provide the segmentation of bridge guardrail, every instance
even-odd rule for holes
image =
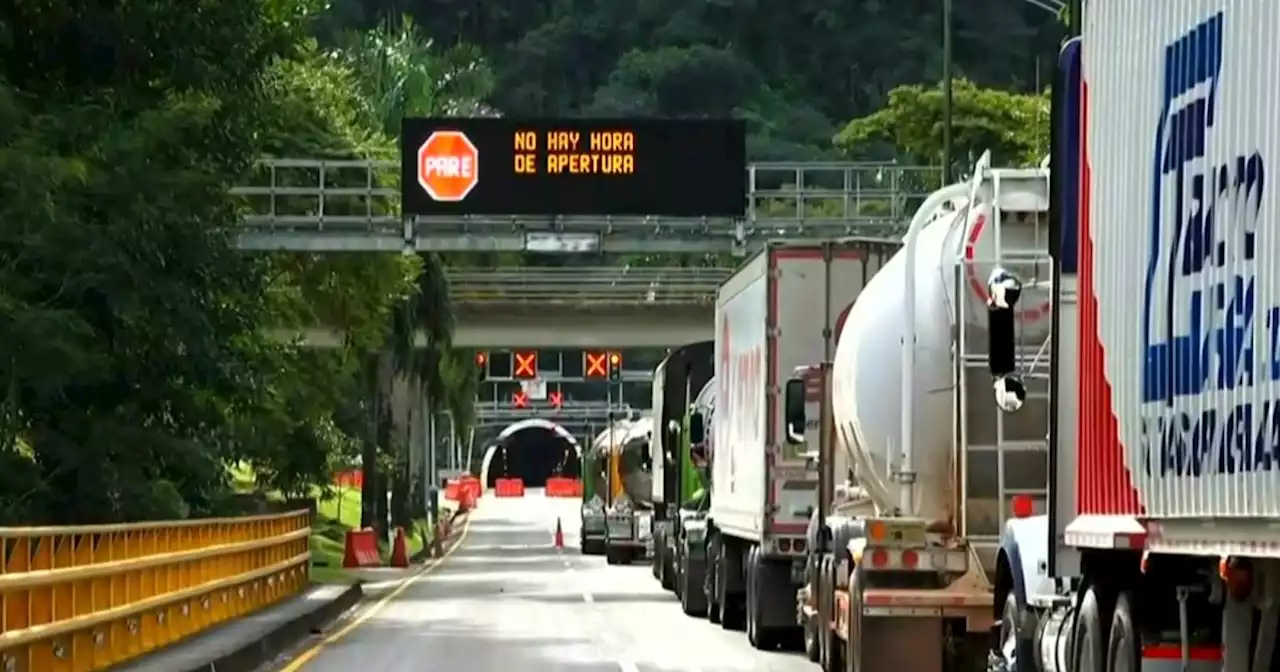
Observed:
[[[0,528],[4,554],[0,567],[0,670],[7,672],[46,672],[102,670],[132,659],[297,593],[309,583],[309,511],[247,517],[67,527]]]
[[[713,304],[719,285],[732,274],[732,269],[714,268],[629,268],[607,267],[565,267],[561,268],[530,268],[475,271],[452,271],[449,275],[451,298],[460,305],[507,305],[511,304],[574,305],[644,305],[661,306]]]
[[[693,239],[711,241],[758,243],[771,239],[817,239],[850,236],[888,237],[902,235],[913,212],[940,183],[942,170],[935,166],[914,166],[883,162],[756,162],[747,169],[748,192],[744,218],[682,218],[602,216],[480,216],[420,217],[409,224],[420,236],[499,235],[544,232],[619,238],[634,246],[655,239]],[[399,211],[399,161],[382,161],[279,158],[261,160],[247,182],[230,190],[245,202],[242,233],[331,235],[358,234],[402,238],[406,224]]]

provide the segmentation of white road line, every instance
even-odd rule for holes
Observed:
[[[611,631],[605,630],[600,630],[599,636],[602,643],[607,647],[614,650],[620,650],[623,648],[619,639]],[[635,662],[625,658],[620,658],[615,661],[622,672],[641,672]],[[591,592],[585,590],[580,593],[585,604],[593,604],[595,601]],[[576,578],[577,573],[566,558],[565,563],[566,571],[571,577]]]

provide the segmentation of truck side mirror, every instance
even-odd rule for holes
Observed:
[[[705,439],[705,435],[704,418],[702,412],[693,412],[689,418],[689,425],[690,443],[695,444],[702,443]]]
[[[805,406],[805,381],[800,378],[792,378],[787,381],[784,391],[784,402],[787,444],[800,445],[805,443],[806,411]]]
[[[1007,413],[1017,412],[1025,402],[1026,392],[1022,380],[1017,374],[1017,351],[1015,325],[1015,309],[1022,290],[1022,283],[1012,272],[1002,268],[996,268],[987,282],[988,297],[989,368],[993,378],[993,388],[997,406]]]

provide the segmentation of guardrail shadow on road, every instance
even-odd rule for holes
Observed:
[[[549,533],[542,546],[534,544],[510,545],[491,545],[477,546],[468,544],[459,549],[453,557],[458,559],[470,557],[478,558],[489,557],[514,558],[529,558],[540,557],[557,558],[559,554],[551,547],[551,537]]]
[[[457,670],[567,670],[581,672],[617,671],[618,663],[610,658],[585,622],[574,623],[554,622],[554,631],[548,631],[546,623],[538,623],[531,613],[530,625],[524,630],[496,629],[493,623],[478,619],[468,621],[448,620],[374,620],[365,623],[346,641],[331,650],[332,662],[323,656],[307,668],[328,671],[368,669],[369,661],[390,654],[398,660],[431,660],[430,669]],[[394,669],[411,669],[397,665]]]
[[[678,602],[672,594],[664,592],[626,593],[607,593],[591,592],[592,603],[620,604],[662,603],[678,606]],[[584,603],[583,596],[575,594],[544,594],[522,595],[521,598],[540,602],[555,604],[569,604]]]

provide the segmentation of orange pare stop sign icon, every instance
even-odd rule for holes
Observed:
[[[463,132],[451,130],[434,131],[419,148],[417,158],[417,175],[419,184],[432,199],[439,202],[458,202],[464,200],[479,182],[479,162],[478,149]]]

